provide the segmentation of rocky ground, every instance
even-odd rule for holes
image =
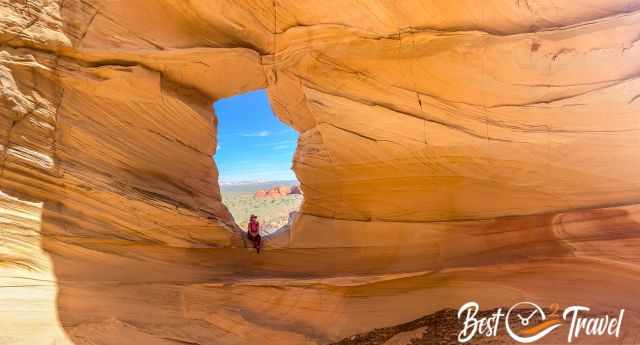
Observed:
[[[458,340],[459,333],[464,327],[463,320],[457,317],[458,310],[450,309],[444,309],[409,322],[389,327],[376,329],[371,331],[346,338],[330,345],[436,345],[461,344]],[[486,337],[478,334],[468,343],[472,344],[511,344],[516,342],[506,333],[503,322],[499,324],[497,336]],[[548,344],[557,344],[565,342],[566,330],[558,329],[558,331],[550,333],[541,339],[539,343]],[[490,317],[500,309],[504,314],[510,307],[503,307],[479,311],[475,318],[479,319]],[[514,332],[519,333],[525,328],[512,316],[510,324]],[[521,309],[517,312],[524,314],[534,313],[534,309]],[[546,316],[553,312],[548,309],[544,309]]]
[[[223,202],[228,208],[236,222],[242,229],[246,229],[250,215],[256,214],[261,225],[261,231],[265,234],[271,233],[285,225],[289,222],[290,213],[299,210],[301,204],[303,199],[302,195],[289,195],[274,197],[256,197],[253,193],[241,192],[222,192]]]

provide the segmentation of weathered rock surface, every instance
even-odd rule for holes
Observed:
[[[132,1],[28,0],[0,1],[0,344],[324,344],[408,322],[473,299],[489,309],[525,300],[589,305],[594,311],[628,310],[621,343],[636,343],[640,322],[637,288],[640,279],[639,142],[640,80],[640,0],[486,1],[318,1],[266,0],[216,1],[138,0]],[[216,147],[216,123],[210,104],[217,99],[266,86],[277,115],[302,134],[293,164],[306,198],[299,217],[274,249],[258,256],[239,246],[238,232],[220,198],[216,168],[211,159]]]

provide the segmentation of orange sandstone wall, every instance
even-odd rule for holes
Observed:
[[[532,297],[544,302],[586,303],[603,308],[629,308],[628,342],[637,326],[638,234],[640,70],[640,0],[486,1],[307,1],[271,0],[213,1],[142,0],[128,1],[31,0],[0,3],[0,330],[0,344],[74,343],[79,344],[256,344],[266,337],[282,344],[324,344],[379,327],[398,324],[475,298],[489,308]],[[213,154],[216,146],[216,120],[210,106],[215,99],[267,87],[276,115],[301,133],[293,165],[306,199],[300,216],[279,249],[254,258],[239,248],[232,218],[220,200]],[[245,294],[254,288],[261,302],[251,303]]]

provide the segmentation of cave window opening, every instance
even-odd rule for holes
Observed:
[[[218,168],[220,189],[223,202],[229,210],[237,224],[245,231],[251,214],[258,215],[262,235],[268,235],[290,224],[295,218],[302,202],[302,197],[297,179],[291,168],[299,134],[276,117],[272,110],[266,90],[262,89],[215,101],[213,106],[217,119],[217,149],[213,158]]]

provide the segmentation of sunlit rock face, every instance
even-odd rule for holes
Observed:
[[[639,162],[640,156],[640,0],[487,1],[310,1],[276,0],[210,1],[144,0],[128,1],[26,0],[0,3],[0,328],[0,344],[328,344],[378,328],[399,325],[475,299],[486,310],[529,299],[541,304],[587,305],[596,313],[627,309],[621,338],[599,338],[602,343],[634,343],[640,329],[637,293],[640,265]],[[228,211],[220,201],[216,168],[211,159],[216,147],[216,121],[210,105],[219,98],[267,87],[275,114],[301,133],[293,165],[306,200],[292,228],[275,237],[260,256],[244,248]],[[398,334],[394,342],[410,341],[409,335]],[[406,334],[420,336],[420,326]]]

